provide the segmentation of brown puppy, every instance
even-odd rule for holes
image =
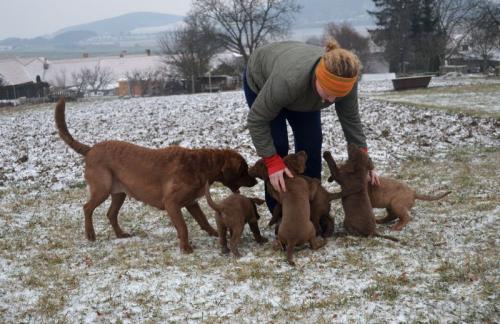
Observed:
[[[316,231],[314,226],[310,219],[310,202],[315,194],[315,187],[309,185],[308,181],[302,177],[297,175],[304,172],[307,156],[305,152],[298,152],[300,153],[288,155],[288,161],[287,165],[295,176],[292,178],[285,178],[286,192],[278,192],[273,189],[272,186],[268,186],[269,193],[282,205],[282,220],[278,232],[278,244],[282,247],[286,246],[287,254],[287,259],[290,265],[294,265],[293,256],[294,247],[308,242],[311,246],[311,248],[315,250],[325,245],[327,242],[320,238],[316,238]],[[254,174],[262,179],[268,179],[267,170],[263,171],[259,166],[249,168],[249,174]]]
[[[345,213],[344,226],[348,234],[367,237],[376,236],[398,241],[398,240],[392,237],[378,234],[376,230],[375,218],[368,193],[368,183],[367,178],[369,170],[373,169],[373,165],[367,154],[360,150],[355,144],[348,144],[348,161],[339,168],[336,164],[330,152],[324,152],[323,156],[327,163],[330,169],[331,175],[328,181],[336,181],[341,186],[342,192],[342,205]]]
[[[416,199],[430,201],[440,199],[451,193],[451,190],[436,196],[423,195],[418,193],[406,184],[391,178],[384,177],[380,177],[380,186],[374,186],[368,185],[368,192],[370,199],[373,208],[386,208],[387,212],[387,216],[381,219],[376,219],[376,223],[386,223],[399,218],[399,221],[390,228],[393,230],[401,230],[410,220],[410,210],[414,205]]]
[[[65,102],[62,97],[55,108],[55,118],[60,137],[74,150],[85,157],[85,178],[89,188],[90,198],[84,206],[86,237],[93,242],[96,238],[92,220],[93,211],[111,195],[112,201],[107,216],[118,239],[131,236],[123,231],[118,224],[117,215],[127,195],[161,210],[166,210],[175,226],[180,242],[180,250],[185,253],[192,253],[192,248],[189,242],[187,228],[180,209],[185,206],[201,227],[212,236],[217,236],[217,232],[209,224],[196,199],[203,196],[205,184],[219,181],[235,192],[242,186],[250,187],[256,184],[256,180],[248,175],[248,167],[243,157],[233,150],[202,149],[188,149],[175,146],[159,149],[151,149],[120,141],[103,141],[91,147],[75,140],[68,131],[65,119]]]
[[[316,230],[316,235],[320,235],[325,238],[333,236],[334,228],[334,221],[330,214],[331,200],[340,199],[341,197],[340,193],[330,193],[322,186],[319,180],[307,176],[301,175],[302,178],[304,178],[315,193],[310,203],[310,218]],[[254,164],[249,170],[250,175],[261,179],[268,182],[267,169],[262,159]],[[290,154],[283,159],[288,168],[297,174],[300,174],[300,163],[297,158],[301,152],[294,154]],[[275,232],[277,235],[279,228],[279,223],[282,217],[282,209],[280,204],[278,203],[273,211],[269,226],[276,224]],[[268,188],[270,188],[270,184],[268,183]]]
[[[341,199],[341,193],[331,193],[324,188],[319,180],[319,179],[312,178],[307,176],[301,175],[308,183],[310,187],[312,187],[315,194],[310,203],[310,218],[315,228],[317,237],[320,235],[324,238],[331,237],[334,232],[334,221],[330,214],[331,204],[332,200]],[[274,211],[271,219],[269,223],[269,227],[277,223],[276,232],[277,233],[282,216],[281,209],[281,205],[277,204]]]
[[[260,244],[267,242],[266,238],[262,237],[258,225],[258,220],[260,216],[257,211],[256,204],[261,205],[266,201],[258,198],[249,198],[237,193],[232,194],[217,204],[212,200],[209,189],[209,185],[207,183],[205,195],[208,205],[217,212],[215,217],[217,225],[220,243],[222,247],[222,252],[226,254],[230,249],[235,257],[241,257],[238,248],[238,244],[244,229],[245,223],[248,223],[256,241]],[[227,246],[227,230],[229,230],[230,235],[229,250]]]

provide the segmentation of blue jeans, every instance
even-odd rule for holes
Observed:
[[[289,151],[289,146],[286,122],[287,120],[294,134],[295,153],[303,150],[307,153],[308,157],[304,174],[311,177],[321,179],[322,159],[321,161],[322,144],[321,111],[307,112],[299,112],[293,111],[283,108],[277,117],[270,122],[272,136],[274,145],[278,154],[282,157],[286,156]],[[248,106],[251,108],[257,96],[249,87],[246,78],[246,74],[244,71],[243,76],[243,88]],[[276,202],[268,193],[266,188],[265,196],[267,205],[271,213],[274,209]]]

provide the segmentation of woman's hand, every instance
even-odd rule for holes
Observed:
[[[380,180],[378,175],[376,171],[374,170],[369,170],[368,173],[368,180],[371,185],[375,186],[379,186],[380,184]]]
[[[277,171],[269,176],[270,181],[274,189],[279,192],[286,192],[286,188],[284,179],[284,175],[285,173],[288,177],[293,178],[293,175],[289,169],[285,167],[284,169]]]
[[[285,174],[291,178],[293,178],[293,174],[291,172],[286,166],[282,159],[278,154],[274,154],[273,156],[265,157],[264,162],[267,168],[270,182],[274,189],[279,192],[285,192],[286,190],[285,184],[284,175]]]

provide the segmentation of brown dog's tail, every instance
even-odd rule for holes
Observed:
[[[338,192],[334,193],[328,192],[328,198],[329,202],[334,201],[332,200],[337,200],[342,198],[342,192]]]
[[[63,97],[61,97],[58,102],[55,109],[55,118],[56,126],[59,132],[60,137],[62,138],[65,143],[78,153],[85,156],[91,147],[80,142],[74,139],[70,133],[69,133],[65,119],[65,101]]]
[[[438,200],[446,196],[452,192],[450,191],[448,191],[439,195],[434,196],[415,193],[415,199],[423,200],[427,201],[431,201]]]
[[[210,192],[210,186],[208,182],[207,183],[205,187],[205,195],[208,205],[217,212],[220,213],[222,213],[222,207],[214,202],[211,197]]]

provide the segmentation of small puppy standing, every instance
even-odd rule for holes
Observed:
[[[208,222],[196,199],[204,196],[204,184],[219,181],[233,191],[237,191],[242,186],[251,187],[258,182],[248,175],[248,166],[243,157],[234,150],[208,149],[188,149],[176,146],[159,149],[151,149],[120,141],[103,141],[91,147],[74,139],[69,132],[65,120],[65,102],[62,97],[55,107],[55,121],[60,136],[69,147],[85,157],[85,177],[91,196],[84,206],[86,237],[93,242],[96,238],[92,220],[93,211],[111,195],[112,201],[107,216],[117,237],[122,238],[131,236],[121,230],[117,219],[118,213],[127,195],[161,210],[166,210],[177,231],[181,251],[188,254],[193,251],[188,239],[187,228],[180,209],[185,206],[201,228],[212,236],[217,236],[217,232]]]
[[[212,200],[209,189],[209,185],[207,183],[205,195],[208,205],[217,212],[215,217],[218,230],[219,240],[222,248],[222,252],[226,254],[230,249],[235,257],[240,257],[238,246],[245,224],[248,223],[256,241],[260,244],[267,242],[266,238],[262,237],[258,225],[258,221],[260,218],[255,204],[262,205],[264,200],[257,198],[249,198],[237,193],[232,194],[217,204]],[[229,250],[227,246],[227,230],[229,230],[230,235]]]
[[[408,223],[411,220],[410,211],[414,205],[416,199],[421,200],[431,201],[440,199],[451,193],[451,190],[435,196],[426,195],[418,193],[407,185],[397,180],[385,177],[380,177],[380,186],[374,186],[368,185],[368,192],[371,202],[373,208],[386,208],[387,212],[387,216],[381,219],[376,219],[376,224],[387,223],[399,218],[398,222],[391,227],[392,230],[402,230]]]
[[[287,260],[290,265],[295,265],[293,258],[294,247],[308,242],[313,250],[318,249],[326,244],[325,240],[316,237],[316,231],[314,226],[310,219],[310,202],[313,198],[315,194],[315,187],[310,185],[308,181],[299,175],[304,172],[307,156],[305,152],[298,152],[300,153],[287,155],[285,162],[295,176],[292,178],[285,178],[286,192],[277,192],[270,186],[268,186],[270,194],[282,205],[282,220],[279,227],[277,242],[282,247],[286,247],[287,255]],[[254,175],[268,182],[268,177],[267,170],[258,163],[249,169],[249,174]]]

